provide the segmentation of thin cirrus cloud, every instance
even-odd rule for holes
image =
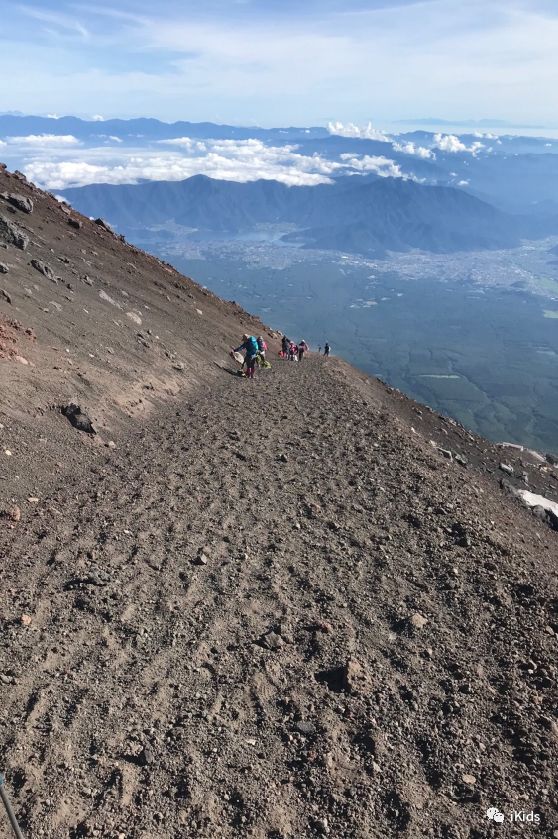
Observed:
[[[21,14],[30,18],[39,23],[42,27],[46,34],[57,36],[61,35],[72,36],[78,36],[83,39],[91,37],[89,31],[73,13],[62,13],[53,7],[49,8],[49,2],[47,1],[44,8],[28,5],[19,5],[18,8]]]
[[[113,116],[152,115],[165,119],[228,121],[237,124],[325,124],[334,116],[344,122],[363,123],[372,113],[383,122],[432,114],[459,119],[499,118],[543,123],[555,120],[558,67],[555,57],[558,34],[558,8],[551,0],[408,0],[308,0],[307,4],[290,0],[237,3],[209,0],[202,4],[187,0],[161,0],[156,10],[145,0],[82,4],[65,0],[5,4],[1,32],[0,71],[7,77],[23,53],[26,57],[25,71],[19,74],[18,85],[3,91],[4,108],[34,112],[81,113],[85,101],[89,110]]]

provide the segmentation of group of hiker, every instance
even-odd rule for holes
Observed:
[[[245,333],[242,337],[242,343],[236,348],[231,350],[230,355],[241,364],[239,374],[247,378],[253,379],[256,365],[264,367],[272,367],[266,358],[268,346],[262,336],[254,337]],[[297,343],[283,335],[279,357],[291,361],[302,362],[306,353],[309,352],[309,346],[303,339]],[[327,357],[330,353],[330,345],[326,342],[323,353]],[[321,353],[321,346],[317,351]],[[244,352],[244,357],[240,354]]]
[[[302,339],[298,344],[295,342],[290,340],[284,335],[282,338],[281,351],[279,352],[279,356],[290,361],[302,361],[305,353],[309,351],[309,345]]]

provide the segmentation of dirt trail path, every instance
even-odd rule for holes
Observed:
[[[539,835],[553,836],[551,768],[556,741],[550,710],[557,628],[552,589],[553,536],[510,502],[492,496],[482,478],[465,472],[399,427],[372,395],[348,386],[340,366],[311,357],[301,365],[279,363],[250,383],[224,374],[194,401],[169,409],[99,465],[37,509],[33,519],[3,533],[0,760],[6,767],[17,809],[30,838],[251,837],[273,839],[326,835],[336,837],[480,837],[489,834],[484,813],[489,805],[531,808],[544,815]],[[516,835],[514,826],[503,825],[499,835]]]

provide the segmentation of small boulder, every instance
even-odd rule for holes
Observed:
[[[26,250],[29,244],[29,237],[19,228],[15,224],[4,217],[0,216],[0,237],[5,243],[14,245],[17,248],[21,250]]]
[[[350,657],[344,665],[342,674],[343,686],[346,691],[353,694],[360,694],[368,692],[369,686],[369,679],[361,664],[355,659]]]
[[[79,230],[83,227],[83,223],[79,220],[75,218],[71,217],[69,218],[68,219],[68,225],[74,228]]]
[[[15,523],[19,522],[21,519],[21,510],[19,506],[14,504],[7,509],[5,514],[8,519]]]
[[[0,274],[7,274],[9,271],[9,267],[7,264],[0,262]]]
[[[309,721],[301,720],[295,723],[295,728],[298,732],[307,736],[315,735],[316,731],[316,727],[315,724]]]
[[[417,612],[412,615],[409,619],[409,623],[413,628],[421,630],[428,624],[428,619],[421,614]]]
[[[114,232],[108,222],[101,218],[96,218],[94,221],[95,224],[108,232],[112,233]]]
[[[18,193],[3,193],[2,196],[9,204],[27,214],[31,214],[34,208],[33,201],[29,198]]]
[[[276,651],[284,646],[284,642],[283,638],[279,634],[272,630],[270,630],[262,636],[259,640],[259,644],[270,650]]]
[[[41,261],[37,259],[32,259],[30,264],[40,273],[46,277],[53,282],[56,283],[57,281],[52,270],[48,264]]]
[[[140,326],[142,325],[142,319],[136,312],[130,311],[126,313],[127,317],[135,323]]]
[[[73,427],[80,431],[93,435],[96,433],[93,427],[91,419],[87,415],[82,412],[80,407],[73,403],[69,403],[69,404],[61,408],[61,412],[69,421]]]
[[[8,304],[12,304],[12,299],[9,293],[4,289],[0,289],[0,297],[4,299]]]

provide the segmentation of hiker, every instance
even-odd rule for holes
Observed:
[[[265,354],[268,348],[267,344],[262,337],[263,336],[258,336],[257,341],[258,345],[259,355],[261,356],[262,360],[265,360]]]
[[[299,343],[298,348],[298,361],[302,361],[305,353],[310,349],[304,340],[303,338]]]
[[[328,342],[327,341],[324,347],[324,351],[323,355],[327,357],[330,353],[330,346]]]
[[[256,338],[245,333],[242,337],[243,343],[237,348],[232,350],[230,355],[245,350],[244,364],[246,368],[246,377],[252,379],[254,378],[254,373],[256,361],[259,352],[258,343]]]
[[[288,358],[290,361],[294,361],[298,359],[296,357],[298,350],[297,346],[292,340],[289,344],[288,353]]]
[[[289,349],[290,342],[286,335],[283,335],[282,340],[281,347],[282,345],[282,353],[284,358],[287,358]]]

